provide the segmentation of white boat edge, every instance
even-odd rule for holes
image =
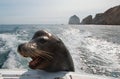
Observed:
[[[34,70],[20,69],[0,69],[0,79],[118,79],[116,78],[109,77],[103,76],[94,75],[90,74],[92,75],[88,74],[81,73],[71,72],[63,72],[49,73],[44,71],[38,70]]]

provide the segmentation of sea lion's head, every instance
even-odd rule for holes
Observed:
[[[21,44],[18,47],[18,51],[21,55],[25,57],[29,57],[32,58],[32,61],[29,62],[29,67],[33,69],[40,69],[48,71],[60,71],[65,70],[69,71],[69,68],[67,69],[68,66],[63,64],[65,64],[65,62],[63,61],[67,61],[69,60],[63,60],[59,58],[65,58],[63,59],[69,58],[70,55],[69,54],[67,50],[62,41],[56,36],[55,36],[52,34],[42,30],[38,31],[34,34],[33,38],[29,41],[29,42]],[[65,55],[65,52],[67,52],[67,53]],[[70,58],[70,62],[71,60],[71,56]],[[70,65],[70,64],[71,63],[67,64]],[[67,55],[67,54],[68,53],[68,56]],[[74,68],[73,69],[74,71]]]

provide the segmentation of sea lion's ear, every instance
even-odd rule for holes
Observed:
[[[61,43],[62,40],[59,38],[57,39],[57,43]]]
[[[60,43],[62,41],[58,40],[57,39],[57,43]]]

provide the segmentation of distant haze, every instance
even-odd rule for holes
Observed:
[[[114,6],[116,6],[120,4],[120,0],[0,0],[0,24],[67,24],[68,22],[69,17],[75,14],[76,15],[80,18],[80,20],[86,16],[90,14],[94,15],[93,16],[97,13],[100,13],[105,11],[110,8]]]

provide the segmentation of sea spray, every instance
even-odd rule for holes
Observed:
[[[76,72],[80,72],[83,71],[89,73],[105,75],[110,76],[119,77],[120,75],[120,71],[119,73],[120,67],[119,63],[120,59],[119,60],[120,56],[120,45],[113,43],[107,41],[103,39],[98,39],[95,37],[91,35],[93,34],[87,31],[82,31],[78,29],[70,28],[66,30],[63,30],[65,31],[57,36],[61,37],[64,42],[67,46],[69,50],[70,51],[74,61]]]
[[[7,26],[3,29],[1,30],[0,28],[0,66],[1,68],[14,69],[29,69],[28,64],[28,63],[30,60],[29,58],[25,58],[19,55],[19,54],[17,51],[17,46],[22,43],[29,41],[32,37],[35,32],[43,29],[53,33],[54,34],[55,34],[60,38],[61,38],[69,50],[71,54],[74,61],[75,68],[76,72],[83,72],[92,74],[105,75],[115,77],[120,77],[120,63],[119,65],[120,59],[120,41],[119,43],[120,37],[119,38],[120,33],[118,29],[119,28],[120,30],[120,27],[117,26],[111,27],[110,28],[105,26],[92,26],[94,25],[89,26],[85,25],[85,26],[80,25],[80,26],[59,25],[31,25],[27,26],[25,25],[17,26],[19,25],[15,25],[11,26]],[[114,27],[114,31],[113,29]]]

